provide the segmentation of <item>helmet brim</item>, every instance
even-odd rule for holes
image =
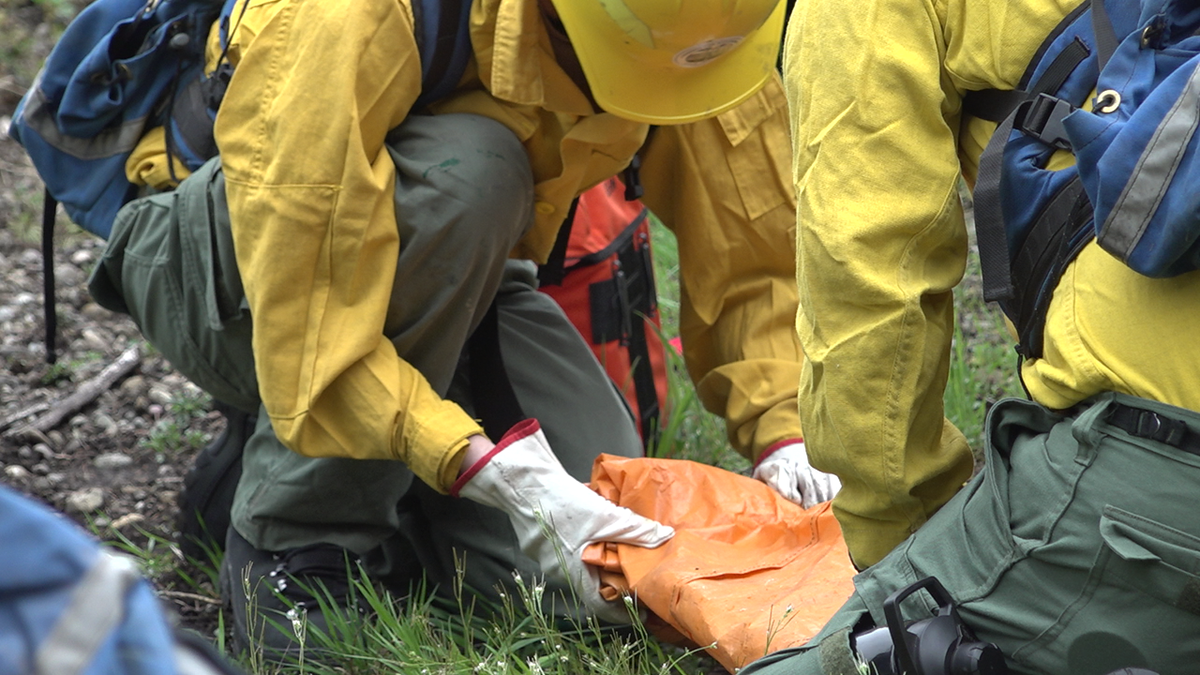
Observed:
[[[682,67],[666,58],[656,63],[637,58],[636,41],[612,25],[598,30],[597,25],[613,23],[599,8],[601,3],[570,0],[555,5],[578,57],[596,102],[605,111],[627,119],[650,124],[682,124],[714,116],[741,103],[758,91],[770,77],[777,64],[787,3],[780,1],[764,23],[739,41],[735,47],[701,66]]]

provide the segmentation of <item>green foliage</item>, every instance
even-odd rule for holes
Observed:
[[[402,598],[372,585],[361,569],[351,570],[351,598],[364,612],[345,611],[320,587],[305,587],[316,599],[328,626],[323,632],[296,615],[290,627],[303,644],[291,663],[270,664],[261,652],[242,655],[242,665],[256,675],[379,675],[395,673],[431,674],[554,675],[631,675],[649,673],[689,675],[706,672],[698,653],[664,647],[651,637],[639,621],[624,629],[601,627],[592,620],[581,622],[547,616],[543,584],[530,585],[515,576],[517,594],[502,593],[499,604],[491,604],[464,590],[460,576],[453,600],[437,596],[420,586]]]
[[[172,397],[165,407],[166,414],[156,422],[154,426],[141,443],[155,452],[160,462],[176,457],[185,452],[196,450],[204,446],[210,439],[209,434],[193,428],[193,423],[206,414],[211,402],[211,397],[199,390],[186,390]]]
[[[82,352],[77,358],[66,361],[60,361],[53,364],[48,364],[46,370],[39,379],[43,385],[52,385],[62,381],[73,381],[77,372],[89,365],[98,361],[104,356],[100,353],[93,351]]]
[[[54,42],[72,18],[87,4],[86,0],[0,0],[0,35],[5,36],[0,42],[0,86],[13,93],[22,94],[31,83]],[[13,80],[6,82],[5,72],[13,73]]]
[[[973,246],[969,249],[965,279],[954,291],[956,317],[948,380],[943,399],[946,417],[961,430],[978,458],[982,449],[984,421],[990,405],[1003,398],[1024,396],[1017,371],[1017,358],[1013,346],[1015,342],[1005,325],[1003,315],[997,307],[985,303],[982,296],[980,265],[977,250]]]

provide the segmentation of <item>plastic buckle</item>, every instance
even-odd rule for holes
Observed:
[[[1058,149],[1071,149],[1063,124],[1063,119],[1076,109],[1068,101],[1043,93],[1030,102],[1023,116],[1018,120],[1016,125],[1022,132]]]
[[[1141,437],[1160,442],[1176,447],[1180,447],[1187,432],[1187,425],[1181,421],[1163,417],[1152,411],[1143,411],[1138,415],[1134,434]]]

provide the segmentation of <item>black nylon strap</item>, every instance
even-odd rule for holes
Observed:
[[[56,310],[54,264],[53,253],[57,202],[47,187],[44,192],[42,232],[43,282],[45,341],[47,363],[53,364],[57,361],[56,342],[57,325]]]
[[[1162,443],[1195,455],[1200,455],[1200,435],[1194,431],[1184,422],[1150,410],[1141,409],[1117,403],[1112,403],[1107,418],[1107,423],[1120,429],[1133,436]]]
[[[1090,54],[1090,50],[1082,40],[1076,38],[1063,49],[1046,69],[1029,91],[1029,96],[1035,96],[1042,93],[1052,93],[1057,91],[1079,64],[1083,62]]]
[[[1055,288],[1065,268],[1075,257],[1081,247],[1075,245],[1078,235],[1091,221],[1092,207],[1077,177],[1063,187],[1052,199],[1029,229],[1024,240],[1019,245],[1011,266],[1014,298],[1004,310],[1013,321],[1019,336],[1018,352],[1025,358],[1040,358],[1042,354],[1045,317]]]
[[[656,304],[653,270],[643,252],[649,242],[632,242],[617,254],[621,268],[624,272],[627,286],[629,319],[628,348],[633,384],[639,412],[639,422],[643,438],[648,447],[657,434],[660,410],[654,374],[650,361],[648,340],[646,334],[647,318]]]
[[[1075,69],[1081,63],[1091,54],[1086,44],[1077,38],[1061,51],[1034,84],[1026,90],[985,90],[969,92],[964,101],[964,112],[978,118],[996,122],[1000,122],[1004,120],[1023,103],[1034,98],[1039,94],[1056,92]],[[1080,101],[1074,101],[1073,105],[1078,105]]]
[[[1119,41],[1105,7],[1104,0],[1091,0],[1092,23],[1096,46],[1098,62],[1098,71],[1103,69],[1117,48]]]
[[[540,286],[560,286],[565,275],[564,265],[571,232],[579,201],[579,196],[572,201],[567,215],[557,234],[555,243],[545,264],[539,266],[537,276]]]
[[[525,418],[503,362],[499,334],[497,305],[494,301],[467,342],[469,385],[476,412],[487,435],[494,442],[498,442],[508,430]]]
[[[606,260],[616,253],[628,247],[640,225],[647,219],[648,209],[643,209],[626,228],[601,250],[589,254],[580,258],[570,266],[565,268],[563,272],[568,273],[574,270],[597,264]]]
[[[993,135],[980,158],[978,175],[974,197],[974,217],[983,281],[983,294],[985,301],[1005,302],[1014,296],[1010,267],[1010,258],[1000,192],[1001,173],[1004,151],[1013,127],[1015,117],[1021,112],[1019,108],[1004,120]]]

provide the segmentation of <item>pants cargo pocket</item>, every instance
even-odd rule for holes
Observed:
[[[1191,673],[1200,661],[1200,539],[1153,520],[1110,505],[1104,507],[1098,525],[1101,544],[1080,594],[1062,610],[1058,620],[1030,645],[1025,655],[1052,668],[1075,675],[1102,675],[1122,667],[1146,667],[1162,673]]]
[[[259,404],[251,343],[250,315],[230,303],[227,280],[220,277],[213,229],[224,214],[215,213],[215,205],[222,202],[209,197],[215,166],[210,163],[184,181],[176,191],[142,198],[124,206],[117,216],[107,248],[90,281],[89,289],[100,305],[130,315],[146,339],[168,359],[174,367],[215,398],[245,410],[256,411]]]

